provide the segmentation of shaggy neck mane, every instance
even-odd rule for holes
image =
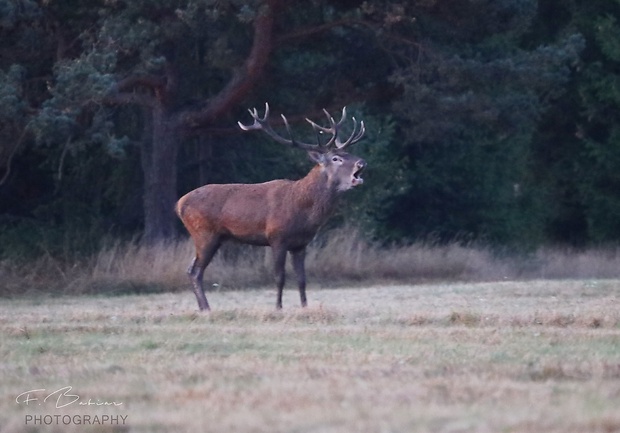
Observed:
[[[337,203],[337,197],[338,195],[336,185],[329,181],[327,174],[323,171],[318,164],[304,177],[296,182],[292,191],[294,195],[293,199],[301,204],[303,208],[310,208],[315,217],[321,219],[328,218]]]

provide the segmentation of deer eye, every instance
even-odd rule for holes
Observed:
[[[332,158],[332,162],[339,162],[340,160],[341,159],[337,156],[333,156]]]

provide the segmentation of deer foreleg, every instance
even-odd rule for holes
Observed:
[[[295,273],[297,277],[299,291],[301,303],[302,308],[307,306],[306,291],[305,259],[305,249],[299,249],[291,252],[292,258],[292,262]]]
[[[285,248],[277,247],[272,247],[273,254],[274,258],[274,271],[276,282],[277,290],[277,294],[276,309],[282,309],[282,304],[283,290],[285,282],[285,274],[286,252],[287,252]]]

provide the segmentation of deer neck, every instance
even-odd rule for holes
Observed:
[[[303,178],[299,180],[295,183],[294,194],[294,198],[302,208],[308,209],[317,220],[323,220],[329,217],[337,203],[339,195],[335,183],[331,182],[327,174],[317,165]]]

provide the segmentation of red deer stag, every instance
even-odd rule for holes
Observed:
[[[305,248],[335,208],[340,193],[363,183],[361,174],[367,164],[364,160],[345,152],[346,148],[362,139],[365,132],[364,122],[357,123],[353,116],[353,130],[344,143],[339,136],[339,131],[346,119],[346,106],[342,111],[342,116],[338,122],[324,109],[329,125],[325,128],[306,118],[317,134],[317,144],[307,144],[293,139],[289,125],[285,116],[281,116],[290,138],[285,138],[277,134],[268,123],[269,107],[266,103],[264,117],[260,117],[257,109],[249,110],[254,122],[251,126],[237,122],[244,131],[261,130],[278,142],[306,150],[311,159],[318,164],[303,178],[296,181],[280,179],[258,184],[213,184],[200,187],[183,196],[177,203],[176,211],[192,238],[196,249],[196,255],[188,270],[200,310],[210,310],[202,284],[204,271],[223,242],[229,240],[272,248],[277,289],[276,308],[281,309],[285,274],[286,253],[290,251],[298,283],[302,307],[306,306]],[[328,134],[329,138],[325,144],[320,143],[322,134]]]

